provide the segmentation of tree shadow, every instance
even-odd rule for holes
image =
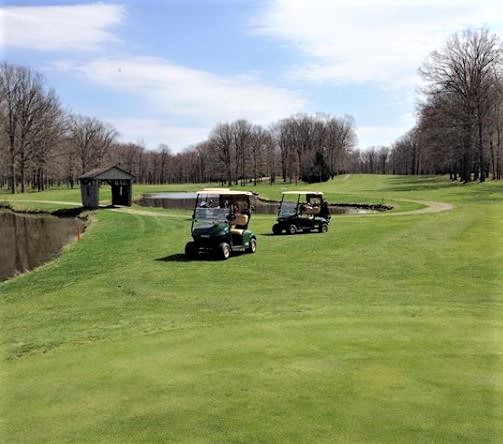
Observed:
[[[379,191],[417,191],[436,190],[451,187],[459,182],[450,181],[446,176],[439,175],[437,176],[414,176],[393,176],[389,178],[390,185],[380,188]]]

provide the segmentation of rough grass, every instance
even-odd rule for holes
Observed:
[[[2,356],[0,394],[2,440],[6,442],[335,442],[499,442],[503,432],[503,183],[452,185],[444,178],[422,177],[349,176],[320,186],[328,193],[398,201],[403,198],[455,203],[455,210],[443,213],[389,217],[333,217],[329,233],[288,236],[269,236],[274,217],[256,215],[251,224],[258,237],[257,254],[235,256],[225,262],[209,260],[186,261],[182,255],[190,224],[184,211],[155,210],[173,217],[131,215],[101,209],[93,214],[94,221],[82,239],[57,260],[29,274],[0,284]],[[78,191],[58,190],[29,196],[34,199],[70,202],[78,198]],[[259,185],[258,192],[275,199],[284,186]],[[15,196],[16,206],[38,206],[25,196]],[[167,187],[179,191],[197,187]]]

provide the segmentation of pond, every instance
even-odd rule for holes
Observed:
[[[58,255],[64,246],[77,237],[77,229],[82,231],[83,225],[80,220],[73,218],[63,218],[47,215],[29,215],[15,213],[7,211],[0,211],[0,282],[20,273],[28,271],[52,259]]]
[[[142,206],[178,209],[193,209],[197,193],[193,192],[166,192],[162,193],[155,193],[145,194],[136,202]],[[362,208],[358,206],[347,206],[329,205],[331,214],[367,214],[377,212],[374,209]],[[259,198],[255,198],[254,206],[256,214],[277,214],[279,205],[279,202],[270,201],[266,201]]]

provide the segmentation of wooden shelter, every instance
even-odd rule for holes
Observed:
[[[116,205],[131,206],[132,200],[132,183],[136,177],[117,166],[107,166],[109,167],[95,169],[86,173],[79,177],[81,188],[81,193],[82,203],[84,207],[94,209],[99,208],[99,188],[101,183],[108,183],[112,188],[112,205]]]

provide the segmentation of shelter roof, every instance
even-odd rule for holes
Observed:
[[[101,179],[105,180],[116,179],[133,179],[136,177],[125,170],[115,165],[111,165],[113,166],[108,166],[94,169],[85,173],[78,178],[81,179],[95,179],[99,180]]]

